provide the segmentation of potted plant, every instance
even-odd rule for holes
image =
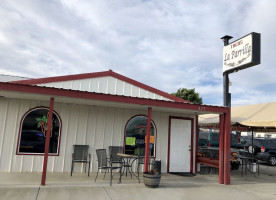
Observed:
[[[157,188],[159,186],[161,178],[161,174],[160,172],[156,172],[156,170],[152,169],[153,170],[149,170],[149,172],[144,172],[143,174],[143,178],[145,186],[152,188]]]

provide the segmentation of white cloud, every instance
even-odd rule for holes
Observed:
[[[229,75],[233,85],[231,89],[233,99],[232,104],[244,104],[257,103],[259,99],[247,96],[256,93],[264,97],[263,101],[273,101],[276,95],[275,91],[269,97],[262,91],[262,87],[272,86],[276,82],[273,74],[274,52],[276,37],[273,33],[275,29],[274,20],[276,16],[274,12],[275,1],[254,1],[230,2],[225,0],[203,1],[186,1],[178,0],[168,1],[144,0],[96,1],[75,1],[71,0],[53,1],[0,1],[0,43],[1,47],[0,56],[0,68],[3,72],[8,70],[33,77],[41,77],[101,71],[110,69],[136,80],[170,93],[181,87],[194,88],[202,95],[204,103],[222,105],[222,42],[219,38],[226,34],[232,35],[236,39],[253,31],[260,32],[262,36],[262,65]]]

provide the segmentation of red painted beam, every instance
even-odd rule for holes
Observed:
[[[11,83],[0,83],[0,90],[7,91],[11,91],[28,93],[37,94],[41,94],[53,96],[69,97],[76,98],[107,101],[113,102],[133,104],[140,105],[149,106],[164,107],[180,109],[194,110],[195,112],[199,111],[219,113],[223,113],[227,112],[227,108],[223,107],[193,104],[181,102],[176,102],[157,100],[140,98],[106,94],[95,93],[80,91],[69,90],[56,88],[51,88],[35,86],[27,85],[23,85]]]
[[[228,108],[228,112],[226,113],[225,114],[225,127],[224,144],[224,183],[225,185],[229,185],[230,183],[230,159],[231,149],[230,151],[231,145],[231,115],[230,108]]]
[[[190,149],[191,147],[190,151],[191,149],[190,154],[190,172],[193,173],[194,159],[193,160],[194,156],[193,154],[194,152],[194,119],[191,119],[191,134]]]
[[[195,118],[196,120],[195,124],[196,122],[195,128],[196,126],[196,132],[195,130],[196,135],[195,150],[195,155],[198,155],[198,147],[199,133],[198,120],[198,116],[197,114]],[[199,157],[195,156],[195,173],[197,173],[198,169],[197,167],[198,163],[198,158]]]
[[[148,109],[147,124],[146,139],[145,155],[144,171],[144,172],[148,172],[149,155],[150,145],[150,141],[151,125],[151,121],[152,109],[150,106]]]
[[[43,169],[41,183],[42,186],[45,186],[46,178],[47,167],[48,157],[49,147],[50,139],[50,135],[52,124],[52,119],[54,103],[54,98],[51,98],[50,101],[50,106],[48,116],[47,130],[45,146],[44,154],[44,158]]]
[[[224,129],[225,125],[224,114],[222,114],[221,116],[220,114],[220,119],[219,124],[220,122],[219,127],[220,125],[219,134],[219,182],[220,184],[224,184],[224,133],[225,133]]]

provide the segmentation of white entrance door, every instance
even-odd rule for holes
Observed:
[[[191,148],[191,120],[177,119],[171,119],[170,141],[170,155],[169,168],[169,172],[190,172],[190,168]]]

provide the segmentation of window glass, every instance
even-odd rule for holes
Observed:
[[[145,145],[146,135],[147,121],[147,117],[145,116],[135,116],[128,122],[126,126],[125,143],[125,153],[133,155],[144,155],[145,153]],[[153,122],[151,122],[150,144],[150,156],[154,156],[154,147],[156,138],[155,137],[155,128]]]
[[[267,140],[267,145],[266,143],[267,148],[276,148],[276,140]]]
[[[44,152],[46,136],[47,131],[48,115],[49,110],[46,108],[38,108],[33,110],[26,114],[22,121],[22,125],[20,133],[19,146],[18,153],[27,154],[43,154]],[[57,154],[58,150],[60,130],[60,121],[57,115],[53,112],[52,125],[50,135],[49,153],[53,154]]]

